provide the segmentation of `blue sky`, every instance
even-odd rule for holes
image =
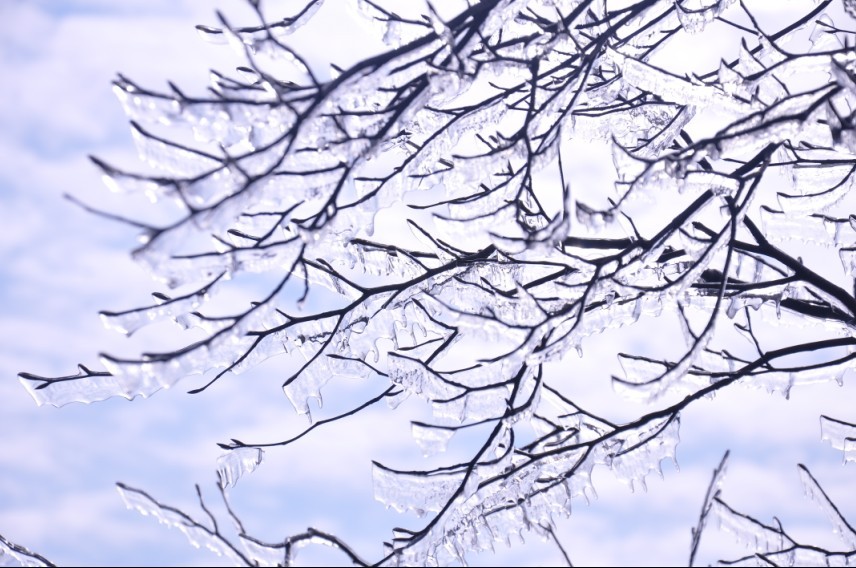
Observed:
[[[119,401],[38,409],[15,377],[24,370],[46,375],[72,373],[77,363],[95,363],[99,351],[132,355],[146,342],[168,341],[167,329],[129,341],[103,328],[96,312],[142,305],[159,286],[128,258],[137,238],[133,230],[90,216],[62,198],[63,193],[120,212],[138,206],[108,192],[86,157],[90,153],[129,167],[136,161],[126,120],[109,86],[118,71],[145,85],[163,86],[168,78],[191,90],[203,87],[210,67],[228,69],[241,63],[228,49],[200,42],[192,25],[213,22],[213,6],[207,3],[130,0],[121,3],[93,0],[60,3],[11,0],[0,5],[0,387],[0,534],[40,552],[58,564],[209,564],[217,560],[209,552],[194,550],[180,534],[125,509],[113,486],[117,480],[146,489],[163,501],[197,513],[193,483],[201,483],[213,502],[217,443],[232,438],[266,440],[281,438],[303,426],[279,388],[291,362],[269,361],[254,372],[225,379],[201,396],[184,393],[201,382],[192,379],[147,400]],[[648,493],[633,493],[603,473],[595,476],[599,499],[588,506],[581,502],[559,536],[578,564],[686,563],[690,535],[711,470],[727,446],[734,454],[725,493],[731,502],[767,521],[774,512],[810,538],[831,539],[823,516],[801,496],[795,464],[805,462],[845,513],[856,519],[853,465],[841,468],[842,455],[819,442],[819,413],[853,420],[853,380],[844,389],[827,384],[795,393],[791,402],[746,388],[727,393],[684,414],[679,452],[680,473],[665,463],[665,479],[650,478]],[[379,408],[285,450],[271,450],[262,468],[233,489],[233,501],[251,531],[272,541],[310,525],[341,535],[369,558],[376,558],[393,525],[418,526],[420,521],[386,511],[371,498],[370,458],[396,465],[418,464],[419,454],[408,434],[407,419],[426,410],[411,400],[404,415]],[[581,398],[614,411],[640,412],[638,407],[615,398],[607,377],[618,370],[611,336],[585,344],[586,357],[554,365],[551,372],[568,374]],[[530,546],[501,551],[500,562],[534,565],[559,561],[556,549],[532,536]],[[364,396],[377,386],[336,382],[331,385],[330,406]],[[669,338],[622,335],[620,340],[651,349]],[[712,530],[706,542],[707,552],[730,541]],[[338,46],[315,46],[315,61]],[[244,13],[238,2],[221,3],[230,13]],[[351,41],[346,47],[352,59],[362,49]]]

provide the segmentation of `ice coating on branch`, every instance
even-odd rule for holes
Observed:
[[[806,496],[813,501],[822,509],[829,519],[832,525],[834,532],[850,550],[856,550],[856,531],[842,515],[838,509],[832,502],[806,467],[801,464],[797,467],[805,490]]]
[[[678,418],[670,418],[660,422],[654,422],[642,430],[638,430],[626,438],[621,445],[606,455],[606,463],[616,475],[618,479],[626,483],[635,491],[637,484],[647,491],[646,478],[649,473],[655,472],[662,478],[662,460],[672,460],[677,466],[676,451],[679,440],[679,426],[680,422]]]
[[[160,523],[172,528],[176,528],[181,531],[192,545],[197,548],[205,547],[219,556],[225,557],[235,564],[240,564],[244,561],[231,546],[225,540],[211,532],[208,528],[190,519],[187,515],[176,509],[159,503],[144,492],[119,483],[116,488],[127,508],[136,510],[140,514],[153,517]]]
[[[213,252],[189,255],[179,255],[165,258],[161,250],[166,247],[164,243],[153,243],[135,251],[134,256],[136,260],[157,268],[157,277],[172,288],[187,284],[192,284],[211,279],[223,274],[231,275],[241,272],[256,273],[265,272],[275,269],[290,268],[298,258],[303,249],[304,243],[298,238],[273,242],[263,247],[233,247],[223,252]]]
[[[218,458],[217,463],[217,470],[220,484],[223,488],[235,486],[241,477],[254,471],[261,464],[264,452],[259,448],[239,448],[229,451]]]
[[[690,33],[697,33],[703,31],[705,27],[734,2],[734,0],[675,0],[675,5],[678,17],[684,29]]]
[[[842,200],[850,191],[853,185],[854,179],[853,173],[856,167],[825,168],[830,171],[818,171],[814,169],[808,174],[798,173],[801,168],[794,168],[794,178],[799,195],[779,193],[778,200],[783,212],[789,215],[802,214],[822,213]]]
[[[102,171],[102,180],[110,191],[118,193],[142,193],[148,197],[151,202],[155,203],[165,197],[177,197],[178,182],[169,179],[132,174],[113,167],[99,159],[92,157],[92,162]]]
[[[509,406],[507,400],[511,393],[509,386],[501,384],[486,390],[476,390],[443,400],[435,401],[432,408],[434,417],[452,423],[461,423],[468,419],[475,421],[495,418],[504,415]]]
[[[753,549],[761,552],[778,551],[786,548],[791,541],[787,538],[785,534],[773,527],[769,526],[736,511],[719,499],[715,499],[712,508],[719,519],[721,528],[735,536],[741,543]]]
[[[448,400],[462,394],[464,390],[453,382],[445,379],[440,375],[432,371],[421,361],[400,355],[392,354],[389,360],[389,374],[391,382],[400,386],[405,390],[428,400]]]
[[[558,470],[564,471],[569,467],[578,468],[576,476],[566,481],[545,475],[540,481],[536,481],[537,469],[527,468],[518,469],[500,482],[494,478],[467,498],[461,497],[457,499],[458,507],[446,513],[437,526],[431,530],[437,537],[423,540],[401,551],[393,560],[395,564],[408,564],[425,554],[440,563],[445,563],[462,558],[467,550],[492,550],[496,543],[511,543],[522,538],[522,534],[531,530],[542,533],[546,527],[553,527],[553,515],[567,516],[570,512],[571,498],[585,493],[590,487],[588,480],[589,469],[582,465],[583,452],[574,452],[561,459],[546,460],[545,467],[549,464],[556,469],[544,469],[545,473]],[[490,473],[497,470],[494,465],[479,474],[479,478],[491,480]],[[513,501],[517,495],[521,496],[518,507],[508,507],[509,500]]]
[[[422,451],[424,456],[429,457],[446,451],[447,445],[449,441],[455,433],[454,428],[434,426],[416,422],[411,423],[411,432],[414,439]]]
[[[839,256],[843,267],[846,273],[850,276],[856,275],[856,248],[848,248],[839,248]]]
[[[137,86],[126,78],[121,76],[114,83],[113,91],[131,120],[161,123],[167,125],[171,124],[181,113],[181,104],[173,97],[141,91]]]
[[[793,387],[833,382],[842,385],[845,373],[852,369],[852,361],[826,363],[818,367],[795,370],[788,372],[760,372],[748,378],[745,382],[753,387],[765,389],[768,393],[778,393],[788,399]]]
[[[141,160],[150,165],[166,172],[186,178],[190,178],[206,174],[217,168],[218,162],[215,157],[200,151],[194,150],[180,144],[161,139],[149,133],[136,123],[132,123],[132,134]]]
[[[243,552],[246,557],[257,563],[258,566],[283,566],[284,552],[281,545],[274,546],[261,543],[245,535],[239,535],[241,547]]]
[[[405,44],[425,34],[428,26],[423,22],[419,22],[424,25],[418,25],[388,16],[373,3],[362,0],[349,0],[347,6],[361,21],[373,27],[382,38],[385,44],[395,47]]]
[[[329,358],[324,356],[323,348],[326,341],[330,336],[335,323],[330,317],[319,321],[310,321],[289,332],[287,336],[280,339],[282,345],[291,345],[295,348],[300,350],[308,360],[307,364],[283,384],[283,391],[297,412],[301,414],[309,414],[309,398],[315,399],[320,405],[321,397],[321,389],[332,377]]]
[[[56,383],[56,388],[53,384],[42,390],[35,390],[29,382],[21,381],[38,406],[46,404],[56,407],[60,407],[73,402],[80,402],[89,403],[108,399],[125,390],[124,381],[116,380],[107,383],[102,379],[82,379],[70,384]],[[133,398],[129,394],[128,399]]]
[[[833,448],[843,451],[844,463],[856,462],[856,425],[826,416],[820,416],[821,434],[821,439],[831,444]]]
[[[628,380],[643,382],[658,378],[668,370],[668,366],[663,362],[637,356],[623,354],[619,354],[619,361]]]
[[[856,565],[854,561],[852,553],[834,552],[828,552],[812,548],[802,547],[766,554],[765,556],[770,562],[774,562],[778,565],[799,566],[852,566]]]
[[[750,516],[735,510],[719,498],[718,493],[714,498],[713,506],[719,515],[723,527],[732,532],[753,550],[755,554],[733,561],[719,561],[723,564],[736,565],[755,565],[756,560],[763,559],[766,564],[798,566],[806,565],[829,566],[851,566],[856,546],[856,531],[844,517],[805,465],[800,464],[798,468],[806,496],[816,503],[826,514],[832,524],[833,532],[844,544],[845,548],[837,550],[809,544],[802,544],[795,540],[787,533],[779,519],[775,518],[773,525],[768,525]]]
[[[175,319],[181,323],[181,318],[192,311],[197,309],[207,300],[212,289],[220,279],[220,275],[211,282],[197,291],[174,298],[161,293],[152,294],[158,304],[150,306],[119,312],[102,311],[100,314],[105,327],[130,335],[142,327],[160,319],[168,317]]]
[[[42,560],[33,554],[28,554],[24,548],[24,551],[15,549],[13,543],[10,543],[4,538],[0,540],[0,566],[31,567],[40,567],[53,566],[53,564],[47,563]]]
[[[465,474],[461,472],[449,473],[439,473],[432,475],[420,473],[409,474],[388,469],[378,463],[374,463],[373,474],[374,498],[388,507],[392,507],[401,512],[408,510],[412,510],[420,516],[427,512],[439,512],[448,500],[460,487],[464,480]]]
[[[610,54],[617,64],[623,68],[623,78],[627,83],[640,90],[657,92],[668,101],[684,105],[694,106],[710,104],[713,100],[717,106],[738,116],[752,111],[751,106],[735,98],[728,96],[715,86],[702,84],[678,77],[663,70],[639,60],[619,54]]]

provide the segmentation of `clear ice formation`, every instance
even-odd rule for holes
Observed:
[[[466,463],[434,470],[402,471],[376,463],[374,493],[383,505],[425,516],[423,529],[396,534],[383,564],[442,564],[463,560],[466,551],[490,549],[529,530],[543,535],[576,501],[595,497],[592,469],[604,467],[635,490],[675,456],[682,409],[735,383],[789,395],[792,388],[821,381],[842,381],[856,354],[854,295],[837,282],[856,271],[856,222],[849,212],[856,153],[856,57],[824,12],[830,2],[807,3],[804,16],[780,31],[764,31],[738,3],[722,0],[643,0],[618,9],[601,0],[481,0],[447,21],[426,5],[423,17],[400,16],[377,2],[352,1],[357,12],[377,27],[390,50],[323,79],[287,46],[287,37],[311,18],[322,2],[315,0],[295,16],[249,28],[199,26],[204,38],[238,48],[248,59],[236,78],[214,71],[210,95],[188,98],[179,89],[156,93],[120,76],[113,88],[130,118],[140,157],[159,173],[141,176],[95,160],[111,190],[170,202],[184,213],[172,224],[146,229],[134,256],[172,290],[148,307],[102,314],[107,325],[127,334],[165,318],[205,333],[205,340],[131,360],[102,355],[105,372],[81,366],[79,374],[52,378],[23,373],[21,379],[40,405],[150,396],[193,374],[240,372],[267,358],[299,352],[304,362],[282,387],[297,412],[305,415],[335,377],[387,379],[391,406],[412,395],[430,404],[434,422],[413,424],[413,437],[427,456],[442,453],[458,429],[489,424],[483,444]],[[613,378],[616,389],[650,403],[656,410],[622,424],[585,412],[562,394],[561,379],[545,372],[545,364],[584,355],[585,338],[651,318],[678,324],[688,345],[676,356],[619,354],[624,376]],[[688,75],[670,70],[669,41],[678,37],[700,42],[715,27],[742,27],[734,58]],[[274,276],[269,292],[227,315],[206,315],[210,301],[247,272]],[[611,144],[615,179],[576,179],[570,143]],[[230,557],[235,552],[139,492],[122,490],[128,504]],[[219,465],[223,485],[232,485],[261,462],[261,449],[233,440]],[[782,533],[724,513],[725,524],[767,550],[782,550]],[[844,269],[839,275],[817,273],[795,253],[810,244],[835,249]],[[823,417],[823,437],[854,462],[854,425]],[[782,324],[807,331],[785,348],[764,351],[764,334]],[[514,437],[517,423],[532,423],[539,437],[524,443]],[[175,129],[190,133],[195,143],[176,142]],[[393,207],[395,221],[379,215]],[[804,354],[802,362],[779,361]]]

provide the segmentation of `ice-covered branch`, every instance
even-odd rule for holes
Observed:
[[[0,535],[0,563],[4,566],[43,567],[53,567],[55,565],[43,556],[11,541]]]
[[[833,527],[833,531],[842,541],[844,548],[836,550],[798,542],[787,533],[777,518],[774,526],[766,524],[746,514],[738,512],[718,497],[714,497],[713,509],[720,518],[722,527],[731,532],[755,552],[751,555],[730,561],[720,560],[721,565],[769,565],[830,566],[834,565],[851,566],[856,558],[856,533],[807,468],[800,464],[798,468],[807,496],[826,512]]]
[[[138,174],[93,159],[111,190],[171,202],[178,213],[161,226],[128,220],[144,232],[134,256],[174,293],[155,292],[156,304],[102,315],[108,325],[127,334],[167,317],[197,335],[175,349],[128,358],[101,355],[106,370],[52,378],[22,372],[20,377],[40,405],[147,396],[193,375],[214,371],[209,384],[276,356],[303,355],[298,369],[281,386],[297,413],[306,414],[336,377],[385,380],[383,391],[283,441],[225,442],[220,483],[229,486],[261,463],[261,447],[286,446],[328,423],[346,419],[384,399],[394,406],[411,395],[430,405],[433,419],[412,423],[413,435],[425,454],[439,453],[464,428],[489,432],[466,461],[423,471],[375,464],[375,497],[388,506],[428,516],[421,529],[397,532],[381,563],[452,563],[526,529],[553,538],[554,516],[570,514],[572,500],[593,497],[592,470],[604,467],[635,489],[675,454],[682,410],[722,389],[748,385],[789,394],[794,386],[842,379],[856,355],[856,298],[843,280],[856,274],[856,219],[850,214],[856,162],[856,65],[849,31],[830,25],[822,1],[782,29],[773,32],[740,2],[640,0],[619,7],[597,0],[481,0],[446,19],[429,3],[421,13],[397,13],[379,0],[356,2],[363,16],[381,29],[386,50],[328,75],[288,45],[287,38],[323,7],[315,0],[285,17],[269,22],[259,2],[250,2],[260,22],[236,27],[221,13],[218,25],[197,28],[208,40],[231,43],[246,59],[234,77],[215,72],[210,92],[192,97],[173,85],[159,93],[120,75],[113,86],[130,119],[141,158],[158,173]],[[613,379],[616,389],[648,401],[647,411],[628,421],[589,413],[564,394],[563,377],[545,373],[545,364],[582,354],[588,337],[650,318],[679,327],[687,343],[667,354],[619,353],[625,377]],[[667,53],[674,37],[692,42],[707,27],[722,25],[739,36],[735,58],[710,68],[679,73]],[[250,559],[210,529],[128,487],[133,505],[208,541],[241,562]],[[313,530],[273,546],[240,532],[243,545],[290,563],[293,549],[309,541],[335,545],[357,564],[366,564],[334,537]],[[608,145],[615,171],[614,179],[574,178],[579,142]],[[220,293],[247,295],[240,283],[260,273],[267,290],[226,314],[212,306]],[[803,244],[833,248],[842,262],[841,275],[803,261]],[[850,459],[854,445],[850,424],[823,417],[824,435]],[[708,514],[716,505],[721,464],[709,488],[690,547],[693,564]],[[729,518],[780,542],[776,554],[795,543],[782,531],[733,512]],[[772,330],[797,321],[815,329],[783,345],[769,341]],[[523,443],[515,433],[520,423],[532,424],[537,436]]]

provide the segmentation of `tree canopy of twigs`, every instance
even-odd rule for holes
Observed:
[[[744,3],[725,0],[473,0],[452,18],[421,2],[415,15],[399,14],[377,0],[353,0],[363,16],[376,25],[389,49],[352,66],[321,73],[288,45],[288,34],[310,21],[323,2],[311,0],[283,19],[271,19],[255,0],[256,22],[238,25],[221,15],[217,26],[198,26],[209,41],[231,43],[247,57],[237,74],[216,73],[206,96],[188,96],[177,86],[160,93],[119,75],[113,89],[128,113],[141,157],[159,173],[129,173],[93,157],[113,191],[145,194],[179,211],[168,224],[153,226],[135,219],[120,219],[140,227],[143,243],[132,254],[173,292],[156,292],[153,305],[101,315],[107,325],[127,334],[164,318],[205,336],[176,349],[128,359],[102,354],[103,371],[89,364],[62,378],[21,373],[22,382],[40,405],[145,397],[197,373],[211,378],[193,394],[271,357],[298,352],[305,362],[281,386],[297,413],[306,414],[334,377],[385,378],[386,386],[371,399],[354,401],[349,412],[312,423],[310,431],[384,401],[394,407],[409,396],[426,400],[434,420],[412,423],[413,437],[426,454],[441,453],[458,431],[480,427],[485,434],[469,460],[433,469],[399,470],[391,464],[374,463],[375,499],[390,507],[425,515],[420,525],[395,531],[382,556],[365,559],[334,536],[313,529],[272,544],[248,536],[235,514],[239,542],[224,538],[213,515],[202,523],[134,488],[119,486],[128,503],[243,564],[290,564],[298,547],[319,542],[339,547],[353,564],[448,564],[528,530],[554,539],[555,518],[570,514],[572,501],[593,495],[592,470],[601,467],[637,487],[675,455],[682,410],[721,391],[750,385],[788,396],[793,388],[821,381],[842,381],[856,358],[854,274],[856,270],[856,226],[851,189],[856,181],[856,32],[828,17],[835,1],[806,2],[803,16],[779,29],[768,29]],[[679,354],[619,353],[624,375],[612,377],[615,389],[648,402],[647,411],[626,422],[588,412],[563,393],[563,377],[545,372],[544,364],[582,356],[586,337],[644,321],[681,328],[685,342]],[[847,547],[831,551],[794,542],[785,531],[735,511],[718,494],[725,459],[714,477],[692,537],[691,564],[711,510],[760,547],[758,553],[737,562],[854,562],[856,534],[839,513],[837,526]],[[696,42],[711,25],[725,26],[738,37],[717,67],[684,74],[662,54],[674,40]],[[296,442],[302,435],[285,441],[224,441],[220,470],[222,491],[263,462],[263,450]],[[611,144],[614,179],[574,179],[568,145],[582,142]],[[229,313],[206,313],[208,300],[254,273],[265,274],[269,290]],[[856,461],[856,424],[824,415],[822,435],[850,461]],[[841,266],[819,266],[800,257],[810,245],[837,252]],[[822,507],[839,512],[806,468],[805,484]],[[379,222],[377,212],[395,207],[395,220]],[[532,425],[535,437],[518,435],[521,424]]]

